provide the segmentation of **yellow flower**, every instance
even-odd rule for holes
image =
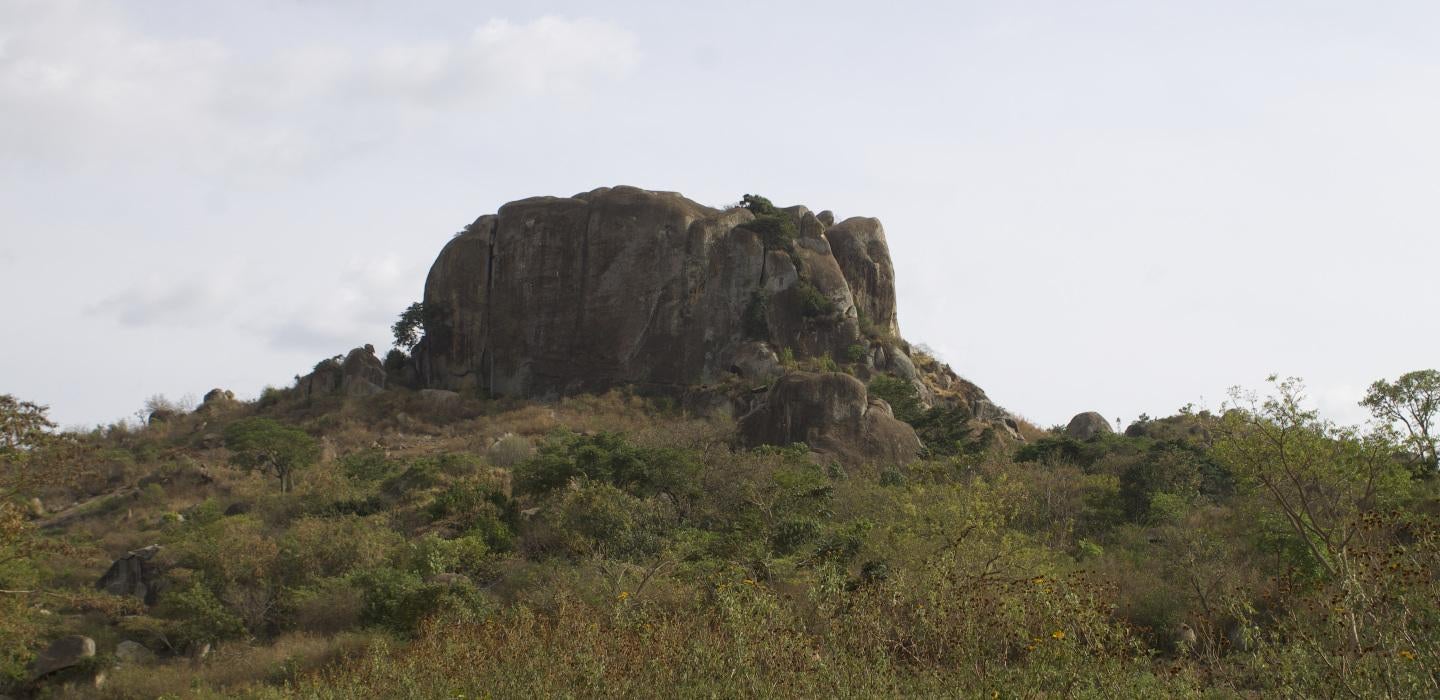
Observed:
[[[1051,637],[1057,640],[1063,640],[1067,634],[1062,630],[1058,630],[1058,629],[1052,633]]]
[[[752,579],[747,578],[743,580],[743,583],[749,585],[756,585],[756,582]]]
[[[1404,659],[1412,661],[1416,659],[1416,655],[1412,651],[1406,650],[1402,650],[1399,652],[1399,656]]]
[[[621,591],[616,598],[619,601],[623,601],[627,599],[630,595],[628,591]]]

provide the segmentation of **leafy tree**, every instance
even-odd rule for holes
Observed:
[[[33,448],[46,441],[50,436],[49,431],[56,425],[47,418],[48,407],[26,401],[22,401],[9,394],[2,394],[0,398],[0,453],[6,453]]]
[[[1232,389],[1232,407],[1222,421],[1214,455],[1220,463],[1230,468],[1242,486],[1258,492],[1272,505],[1315,564],[1332,580],[1347,576],[1353,571],[1352,543],[1360,528],[1360,515],[1375,510],[1385,496],[1395,495],[1404,479],[1403,469],[1391,458],[1391,444],[1382,433],[1364,435],[1319,418],[1317,412],[1304,406],[1303,384],[1296,378],[1281,380],[1271,377],[1277,393],[1262,400]]]
[[[392,326],[395,347],[410,351],[418,344],[424,332],[425,308],[422,302],[414,302],[400,314],[398,319]]]
[[[232,460],[244,468],[272,474],[280,478],[282,493],[293,490],[295,473],[314,464],[320,456],[319,444],[302,430],[285,426],[271,419],[255,417],[236,421],[225,430],[225,445],[232,453]]]
[[[1373,383],[1360,404],[1369,409],[1376,418],[1392,425],[1399,423],[1404,429],[1403,443],[1417,455],[1417,473],[1426,476],[1434,476],[1440,468],[1440,457],[1437,453],[1437,443],[1440,439],[1436,432],[1435,422],[1440,410],[1440,371],[1431,369],[1405,373],[1392,383],[1382,379]]]
[[[579,477],[609,483],[635,495],[643,497],[664,493],[683,505],[697,495],[697,481],[700,465],[692,453],[672,448],[646,448],[633,445],[619,434],[606,432],[593,435],[564,435],[553,439],[541,446],[537,455],[514,469],[515,488],[522,493],[546,494],[564,486],[573,478]]]
[[[887,375],[879,375],[868,384],[868,393],[884,400],[889,404],[895,417],[900,420],[913,424],[924,415],[925,410],[915,386],[909,381]]]

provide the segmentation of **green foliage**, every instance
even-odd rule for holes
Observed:
[[[1371,411],[1373,416],[1388,425],[1402,427],[1402,445],[1414,453],[1414,473],[1421,477],[1434,477],[1440,469],[1440,432],[1436,431],[1435,422],[1440,413],[1440,371],[1431,369],[1411,372],[1402,375],[1393,383],[1382,379],[1373,383],[1360,403]]]
[[[369,449],[347,455],[339,460],[342,473],[349,479],[359,482],[372,482],[386,479],[396,472],[403,464],[386,456],[383,450],[375,449]]]
[[[868,354],[868,349],[863,345],[857,343],[848,346],[845,353],[845,360],[850,363],[855,364],[863,362]]]
[[[834,302],[820,291],[811,283],[802,279],[794,287],[802,315],[808,318],[812,318],[830,315],[835,312],[836,308]]]
[[[1293,535],[1303,543],[1315,563],[1330,577],[1344,577],[1353,565],[1348,549],[1359,531],[1357,517],[1370,510],[1395,500],[1406,491],[1403,469],[1392,457],[1393,448],[1384,433],[1361,434],[1319,418],[1317,413],[1304,405],[1303,385],[1296,379],[1270,378],[1275,393],[1263,399],[1233,391],[1234,408],[1226,413],[1215,450],[1216,458],[1234,472],[1243,487],[1257,491],[1282,513]]]
[[[909,381],[888,375],[879,375],[869,382],[868,393],[884,400],[889,404],[896,418],[913,425],[923,416],[925,410],[921,402],[917,388]]]
[[[273,474],[280,479],[282,493],[293,489],[295,473],[311,466],[320,458],[320,445],[302,430],[285,426],[269,418],[252,417],[239,420],[227,427],[224,434],[225,444],[230,451],[232,461],[244,468]]]
[[[553,437],[540,447],[537,455],[514,470],[515,489],[521,493],[542,495],[563,487],[573,479],[580,477],[613,485],[635,495],[646,496],[664,494],[682,503],[694,497],[697,492],[696,476],[701,467],[692,454],[672,448],[643,448],[635,446],[617,433],[601,433],[594,435],[561,435]]]
[[[815,359],[817,371],[826,372],[836,372],[840,371],[840,367],[827,352]]]
[[[48,407],[30,402],[20,400],[9,394],[0,394],[0,455],[10,454],[20,450],[30,449],[46,442],[50,437],[50,432],[56,425],[47,418]]]
[[[418,344],[425,329],[426,310],[423,302],[414,302],[401,313],[391,329],[394,339],[394,346],[407,352],[411,350]]]
[[[773,204],[768,198],[758,195],[746,194],[742,196],[741,206],[747,209],[758,216],[775,214],[777,210]]]
[[[209,643],[241,636],[246,630],[242,620],[225,607],[210,589],[202,583],[196,582],[187,587],[172,591],[162,595],[156,610],[156,615],[170,622],[169,631],[170,643],[178,649],[194,644]]]

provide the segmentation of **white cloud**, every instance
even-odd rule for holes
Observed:
[[[423,266],[393,257],[353,257],[330,269],[316,270],[300,284],[279,284],[280,280],[266,280],[267,270],[262,266],[244,266],[172,282],[145,282],[108,296],[85,311],[91,317],[108,318],[126,327],[185,329],[238,327],[278,350],[298,350],[324,357],[366,342],[383,347],[388,339],[388,327],[404,307],[417,299],[414,280],[424,275]]]
[[[606,21],[548,16],[524,24],[492,19],[467,36],[373,46],[302,45],[250,56],[242,46],[215,40],[181,40],[147,34],[108,4],[53,0],[19,0],[0,7],[0,109],[5,128],[0,130],[0,156],[82,163],[110,159],[130,164],[177,164],[210,172],[236,170],[287,171],[330,160],[394,137],[414,114],[431,115],[457,109],[481,109],[520,99],[582,91],[597,82],[622,78],[639,60],[636,38],[622,27]]]

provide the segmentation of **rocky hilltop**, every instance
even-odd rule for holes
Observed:
[[[935,362],[918,368],[899,332],[892,264],[883,227],[876,218],[853,217],[837,222],[831,213],[798,206],[778,208],[758,196],[722,211],[675,194],[619,185],[565,197],[536,197],[513,202],[475,220],[444,247],[431,269],[424,290],[424,337],[413,353],[417,382],[426,388],[542,398],[630,386],[644,392],[725,398],[741,417],[741,438],[753,442],[803,441],[845,458],[913,455],[921,446],[910,427],[895,419],[889,406],[867,396],[864,382],[882,373],[913,383],[923,406],[962,407],[972,419],[1013,430],[1013,422],[977,388]],[[824,377],[842,368],[852,377]]]

